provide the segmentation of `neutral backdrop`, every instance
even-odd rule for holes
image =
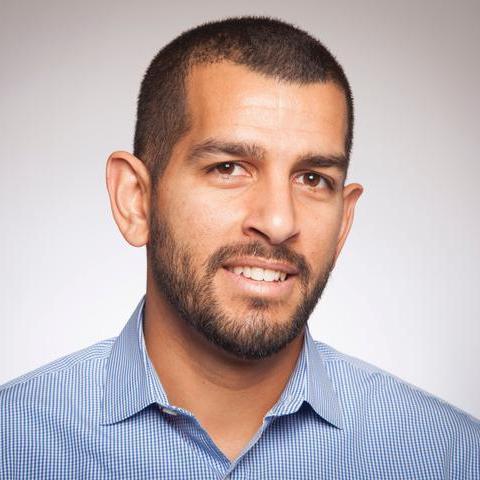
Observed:
[[[353,86],[357,116],[350,180],[362,183],[366,189],[358,205],[353,229],[321,301],[309,322],[313,336],[348,354],[364,359],[480,418],[480,383],[478,373],[480,345],[480,301],[479,128],[480,42],[479,1],[294,1],[195,2],[4,1],[0,8],[0,173],[0,383],[66,354],[119,333],[145,290],[145,248],[136,249],[125,244],[112,220],[104,180],[105,160],[113,149],[132,149],[137,92],[143,73],[157,50],[179,33],[202,22],[236,14],[265,14],[285,19],[311,32],[328,46],[344,66]]]

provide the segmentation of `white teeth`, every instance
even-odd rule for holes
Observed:
[[[264,272],[263,279],[266,281],[271,281],[278,280],[279,274],[280,272],[275,271],[271,270],[265,270]]]
[[[252,269],[251,267],[250,275],[252,279],[259,281],[264,280],[264,270],[260,268],[254,267]]]
[[[240,275],[242,273],[243,269],[242,267],[234,267],[233,270],[234,273],[238,275]]]
[[[251,278],[258,281],[266,281],[270,282],[277,281],[283,281],[287,278],[287,273],[268,269],[264,269],[256,267],[237,267],[230,267],[229,270],[238,275],[242,275],[247,278]]]

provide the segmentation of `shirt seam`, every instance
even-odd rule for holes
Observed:
[[[359,371],[370,374],[369,382],[375,381],[373,377],[375,377],[399,383],[423,395],[424,395],[446,407],[453,408],[459,415],[466,416],[475,423],[479,421],[471,414],[465,411],[443,399],[425,390],[420,387],[401,378],[393,374],[373,366],[371,369],[363,369],[359,366],[343,358],[329,359],[326,363],[342,363],[352,367],[356,370]],[[330,373],[329,376],[331,378]]]
[[[81,359],[72,364],[56,370],[44,372],[40,372],[37,374],[31,377],[18,382],[13,379],[2,386],[0,386],[0,392],[7,392],[11,389],[43,378],[49,376],[59,374],[74,368],[80,365],[89,363],[98,360],[103,360],[108,359],[111,353],[111,347],[110,350],[107,354],[91,358]],[[60,361],[62,358],[53,361]],[[28,376],[28,372],[24,374]],[[9,385],[7,385],[11,382],[14,382]],[[68,359],[68,354],[67,357],[63,357]]]

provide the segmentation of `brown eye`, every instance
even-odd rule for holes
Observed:
[[[310,186],[317,186],[321,178],[319,175],[312,173],[305,173],[306,183]]]
[[[245,176],[246,171],[244,167],[239,164],[235,162],[223,162],[215,165],[208,170],[210,172],[214,172],[219,175],[225,177],[234,177]]]
[[[316,190],[321,190],[326,188],[331,190],[333,187],[329,181],[323,176],[315,172],[306,172],[301,174],[296,178],[300,179],[300,183],[309,187]]]
[[[317,187],[320,182],[320,181],[324,180],[322,176],[313,172],[309,172],[303,174],[305,184],[312,187]]]
[[[235,166],[235,164],[233,163],[226,162],[216,166],[216,170],[217,169],[219,173],[224,174],[230,174],[232,173]]]

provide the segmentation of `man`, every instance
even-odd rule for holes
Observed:
[[[139,98],[134,153],[114,152],[107,161],[107,184],[114,218],[124,238],[133,246],[147,246],[147,291],[120,335],[58,360],[4,385],[1,390],[1,478],[92,478],[239,479],[396,478],[401,479],[480,478],[480,423],[467,414],[377,368],[347,356],[311,338],[307,322],[325,286],[352,225],[354,208],[364,188],[356,183],[345,185],[353,132],[353,109],[350,87],[341,67],[320,42],[290,25],[272,19],[247,17],[206,24],[183,34],[161,50],[146,72]]]

